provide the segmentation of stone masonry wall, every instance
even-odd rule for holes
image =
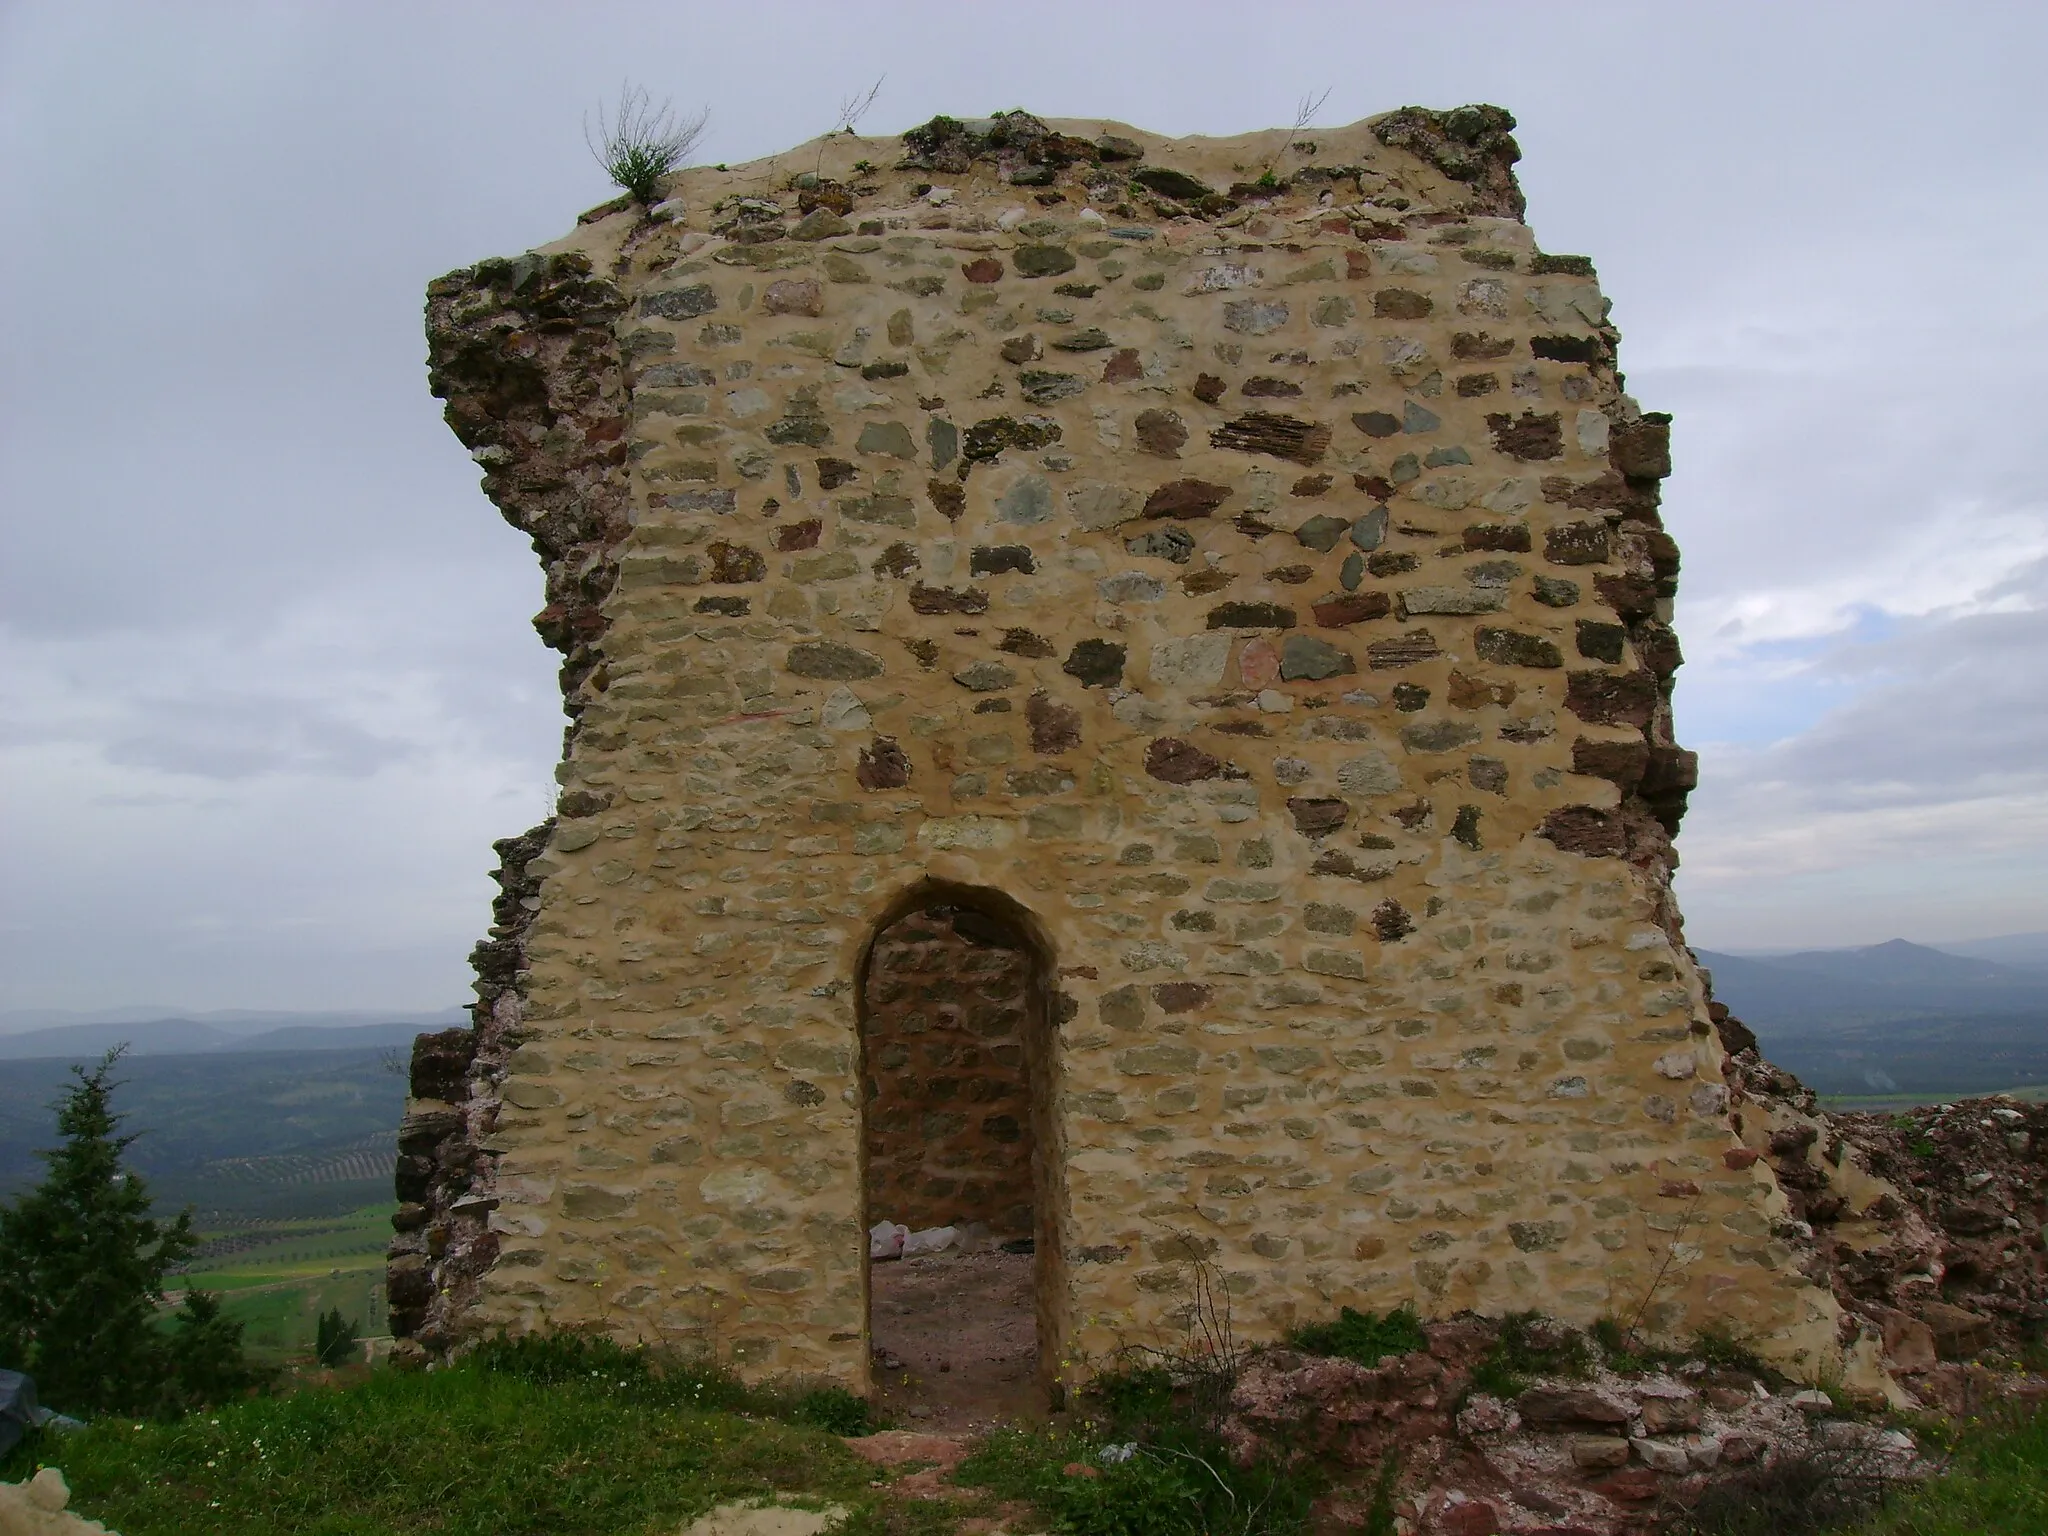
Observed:
[[[864,1039],[867,1220],[891,1219],[916,1229],[969,1222],[986,1224],[997,1237],[1032,1236],[1032,1133],[1027,1043],[1030,957],[1019,941],[974,925],[971,915],[942,909],[912,914],[886,930],[876,943],[868,971]]]
[[[1048,960],[1048,1042],[1034,1108],[1039,1333],[1050,1375],[1172,1326],[1195,1253],[1218,1266],[1248,1334],[1352,1306],[1636,1314],[1671,1336],[1714,1322],[1805,1375],[1857,1368],[1861,1344],[1803,1255],[1772,1165],[1742,1150],[1703,989],[1670,898],[1671,845],[1694,766],[1670,735],[1676,551],[1657,514],[1669,426],[1623,394],[1608,308],[1586,258],[1542,253],[1524,222],[1506,113],[1403,111],[1326,133],[1167,140],[1109,123],[937,120],[896,143],[842,136],[751,165],[676,175],[659,209],[608,204],[551,248],[448,275],[429,290],[433,383],[504,515],[536,542],[570,718],[558,814],[525,871],[517,972],[491,1007],[502,1052],[469,1068],[455,1141],[478,1154],[465,1188],[496,1246],[458,1264],[404,1251],[438,1346],[485,1328],[574,1323],[718,1351],[750,1370],[866,1379],[859,975],[878,929],[934,901],[1007,914]],[[432,1195],[419,1231],[450,1224]]]

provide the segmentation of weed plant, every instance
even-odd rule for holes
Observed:
[[[1297,1327],[1287,1335],[1288,1344],[1307,1353],[1346,1359],[1367,1366],[1376,1366],[1382,1359],[1426,1348],[1428,1341],[1413,1310],[1405,1307],[1385,1314],[1357,1311],[1345,1305],[1336,1320]]]
[[[1535,1311],[1504,1315],[1494,1345],[1472,1370],[1473,1390],[1503,1398],[1513,1398],[1528,1388],[1532,1377],[1549,1376],[1579,1379],[1588,1375],[1594,1363],[1593,1347],[1578,1331],[1561,1327]]]
[[[600,106],[595,135],[585,121],[586,145],[613,182],[641,204],[652,207],[660,198],[659,181],[679,166],[701,138],[710,118],[708,107],[693,117],[678,118],[669,102],[655,108],[644,88],[626,86],[610,119]]]

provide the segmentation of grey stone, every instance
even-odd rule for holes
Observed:
[[[1378,548],[1384,541],[1389,524],[1389,513],[1385,507],[1378,507],[1354,520],[1349,535],[1351,543],[1360,550],[1369,551]]]
[[[1285,680],[1319,680],[1355,672],[1355,662],[1347,652],[1317,637],[1301,634],[1287,636],[1282,648],[1280,675]]]
[[[1024,370],[1017,376],[1021,391],[1026,401],[1032,404],[1050,404],[1082,393],[1088,387],[1088,381],[1079,375],[1041,370]]]
[[[1477,743],[1481,734],[1478,726],[1459,721],[1444,721],[1412,723],[1401,730],[1400,737],[1405,748],[1412,752],[1425,753],[1441,753]]]
[[[1442,587],[1420,587],[1408,589],[1401,594],[1402,610],[1407,616],[1428,615],[1475,615],[1499,611],[1504,605],[1504,595],[1498,590]]]
[[[906,459],[917,457],[917,450],[907,427],[895,420],[865,423],[856,444],[856,450],[863,453],[876,453]]]
[[[1180,527],[1164,527],[1150,530],[1125,541],[1127,551],[1137,557],[1162,559],[1177,564],[1187,564],[1196,548],[1193,536]]]
[[[1251,335],[1266,335],[1286,324],[1290,316],[1289,306],[1285,302],[1251,299],[1227,301],[1224,306],[1224,326],[1229,330]]]
[[[1012,255],[1013,264],[1021,275],[1035,277],[1057,275],[1073,270],[1077,264],[1076,256],[1062,247],[1047,245],[1025,245],[1017,248]]]
[[[796,676],[827,680],[852,680],[879,676],[886,670],[881,659],[873,655],[836,642],[815,641],[794,645],[788,654],[787,669]]]
[[[720,306],[715,292],[707,283],[648,294],[641,299],[641,316],[677,320],[682,320],[707,314]]]
[[[1395,793],[1401,789],[1401,774],[1396,764],[1382,751],[1375,750],[1337,764],[1336,778],[1339,788],[1349,795],[1370,796]]]
[[[985,692],[1001,690],[1015,685],[1018,677],[1009,667],[995,661],[983,661],[972,664],[953,675],[956,682],[972,691]]]
[[[996,500],[998,519],[1011,524],[1029,526],[1049,521],[1053,514],[1053,493],[1051,484],[1044,476],[1032,473],[1023,476]]]
[[[1325,553],[1334,548],[1351,526],[1347,520],[1319,512],[1308,519],[1295,530],[1295,536],[1301,544],[1320,553]]]
[[[1441,421],[1436,414],[1412,400],[1404,402],[1402,428],[1405,433],[1416,434],[1431,432],[1440,429]],[[1464,462],[1470,462],[1468,457]]]

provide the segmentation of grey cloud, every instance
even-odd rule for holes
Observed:
[[[138,709],[134,728],[110,738],[103,751],[107,761],[116,765],[212,779],[235,780],[261,774],[360,777],[417,755],[419,744],[372,731],[342,718],[316,701],[284,695],[209,695],[151,699]]]
[[[1960,499],[2004,515],[2037,504],[2042,300],[2029,263],[2043,215],[2011,192],[2037,175],[2033,62],[2048,50],[2048,18],[2022,6],[1930,31],[1916,12],[1856,10],[1851,45],[1835,7],[1398,11],[1302,0],[1283,27],[1232,26],[1227,49],[1186,0],[1045,0],[1028,25],[940,0],[899,0],[881,25],[869,7],[768,1],[740,9],[616,3],[571,26],[553,0],[466,7],[77,5],[30,0],[0,10],[0,262],[15,303],[0,320],[0,687],[7,688],[11,932],[1,1003],[96,1006],[175,991],[194,1007],[404,1002],[428,1006],[462,994],[466,944],[487,917],[489,843],[542,813],[561,724],[549,656],[526,625],[541,596],[529,549],[500,522],[425,389],[420,294],[438,272],[553,239],[610,192],[584,152],[579,116],[629,77],[714,112],[710,156],[735,162],[779,151],[825,128],[832,102],[888,71],[869,131],[883,159],[891,133],[934,112],[1104,113],[1172,133],[1230,133],[1286,118],[1301,90],[1302,51],[1400,61],[1346,77],[1324,115],[1335,123],[1410,101],[1499,100],[1518,113],[1532,213],[1544,248],[1596,257],[1644,406],[1680,413],[1668,515],[1688,557],[1682,619],[1763,585],[1813,588]],[[1687,857],[1898,784],[1946,815],[2026,760],[2040,703],[2022,652],[2040,633],[2022,614],[1912,621],[1880,646],[1819,645],[1813,664],[1863,691],[1770,750],[1710,756]],[[1683,690],[1774,686],[1739,648]],[[358,829],[338,859],[331,829]]]

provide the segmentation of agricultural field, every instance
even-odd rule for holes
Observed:
[[[391,1232],[389,1218],[395,1206],[388,1201],[333,1217],[321,1216],[269,1221],[251,1221],[209,1230],[202,1251],[172,1282],[221,1294],[227,1315],[245,1325],[245,1341],[252,1355],[266,1363],[280,1363],[311,1351],[318,1315],[333,1307],[356,1323],[358,1333],[366,1338],[384,1333],[383,1254]]]

